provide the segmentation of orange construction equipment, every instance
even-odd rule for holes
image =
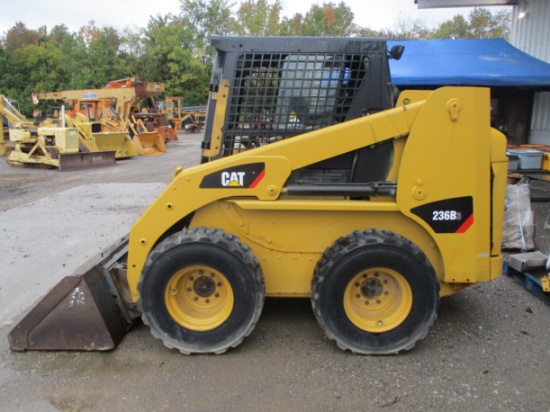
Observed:
[[[36,104],[42,99],[61,100],[74,106],[70,117],[75,117],[78,112],[88,118],[90,122],[102,123],[102,132],[116,132],[127,131],[131,137],[137,152],[142,155],[161,154],[167,152],[162,135],[153,128],[149,130],[139,115],[139,107],[142,102],[152,101],[152,98],[164,92],[164,84],[159,82],[137,82],[132,79],[127,79],[123,85],[121,80],[108,83],[105,88],[99,89],[72,90],[57,92],[33,93],[33,100]],[[126,84],[133,84],[128,88]]]

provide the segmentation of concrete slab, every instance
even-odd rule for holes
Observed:
[[[76,274],[76,270],[128,233],[133,223],[165,187],[166,183],[112,183],[79,186],[0,213],[0,254],[3,264],[0,273],[0,325],[10,326],[15,318],[19,319],[24,314],[65,276]]]

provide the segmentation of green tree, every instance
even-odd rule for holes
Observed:
[[[16,22],[14,26],[7,32],[5,40],[5,44],[8,50],[12,52],[22,47],[30,45],[35,44],[40,37],[44,35],[45,25],[38,30],[34,30],[28,29],[24,23],[20,22]]]
[[[75,33],[73,33],[69,36],[66,36],[61,44],[58,46],[61,51],[60,68],[64,75],[64,82],[62,90],[75,90],[88,88],[93,86],[92,73],[87,63],[88,57],[88,48],[83,38]],[[52,88],[44,91],[54,91]]]
[[[317,36],[341,36],[346,37],[354,35],[357,27],[354,23],[354,15],[349,6],[342,2],[337,4],[333,2],[327,2],[321,6],[317,4],[313,4],[308,12],[303,17],[299,14],[295,15],[292,19],[282,21],[283,28],[282,33],[292,35]]]
[[[482,8],[475,8],[468,16],[468,21],[462,15],[455,15],[452,20],[449,20],[443,23],[427,37],[431,38],[469,39],[496,38],[508,38],[510,33],[511,12],[505,10],[492,14],[488,9]]]
[[[359,26],[354,29],[354,31],[353,35],[359,37],[380,37],[381,35],[379,31],[372,29],[364,27]]]
[[[390,39],[409,40],[414,40],[425,39],[429,37],[431,32],[429,28],[420,20],[401,19],[398,20],[393,29],[385,29],[378,32],[378,36]]]
[[[70,33],[66,25],[62,24],[63,25],[58,25],[54,26],[48,35],[49,38],[57,45],[58,45],[62,44],[66,37],[70,36]]]
[[[260,36],[279,35],[281,31],[280,15],[282,10],[282,5],[280,1],[276,0],[272,5],[266,0],[244,0],[241,4],[237,12],[237,18],[233,20],[235,24],[232,31],[237,35]]]
[[[185,105],[193,105],[204,104],[208,95],[208,89],[210,77],[210,66],[206,66],[203,62],[203,55],[194,46],[194,32],[184,25],[181,19],[172,15],[158,16],[150,18],[148,28],[145,33],[145,76],[147,80],[165,81],[166,95],[183,96]]]
[[[136,26],[132,27],[124,27],[121,38],[120,53],[121,63],[132,76],[139,80],[146,80],[146,75],[144,62],[146,57],[146,48],[145,44],[146,30]]]
[[[123,39],[116,29],[109,27],[98,28],[92,20],[86,25],[81,27],[77,35],[67,36],[59,47],[63,52],[61,64],[66,75],[66,82],[67,88],[74,89],[99,88],[111,80],[130,76],[131,67],[126,66],[122,58],[123,54],[121,50]]]
[[[121,60],[120,49],[123,41],[117,30],[111,27],[102,27],[99,31],[98,35],[93,38],[88,47],[88,63],[93,76],[92,80],[94,87],[101,87],[111,80],[132,76],[131,69],[123,65]]]
[[[292,18],[283,17],[280,24],[280,34],[284,36],[302,36],[304,27],[304,17],[301,13],[296,13]]]
[[[452,20],[449,20],[441,24],[439,28],[429,36],[433,38],[463,39],[469,38],[469,25],[464,16],[460,15],[455,15]]]
[[[18,89],[13,91],[9,97],[17,99],[19,101],[22,112],[27,113],[31,113],[33,108],[31,97],[33,91],[59,90],[63,83],[63,74],[60,70],[60,64],[61,52],[52,41],[40,41],[35,44],[21,47],[13,52],[13,65],[18,68],[13,77]]]
[[[215,50],[210,45],[209,39],[212,34],[225,35],[233,34],[233,29],[235,26],[234,18],[231,9],[234,5],[227,0],[180,0],[181,21],[186,29],[193,31],[194,40],[192,49],[194,50],[195,56],[201,58],[205,64],[210,65],[215,54]]]
[[[325,18],[325,22],[327,26],[327,35],[332,36],[352,36],[354,33],[357,27],[354,22],[355,16],[350,7],[345,4],[342,0],[338,5],[331,3],[324,3]],[[332,14],[334,19],[332,21]]]
[[[0,94],[5,94],[8,98],[12,98],[14,91],[14,87],[16,83],[14,76],[16,72],[13,67],[12,59],[7,47],[5,44],[0,44],[0,73],[2,73],[2,76],[0,76]]]
[[[472,34],[472,38],[508,38],[510,33],[511,12],[507,11],[500,11],[493,15],[488,9],[482,8],[476,8],[469,14],[470,28]]]

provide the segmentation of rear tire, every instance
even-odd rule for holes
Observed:
[[[257,260],[248,246],[244,244],[235,236],[216,229],[197,228],[183,230],[162,241],[151,253],[146,263],[138,288],[140,295],[139,305],[144,323],[150,326],[152,335],[162,340],[168,348],[177,348],[183,354],[200,353],[222,353],[239,344],[251,333],[259,318],[265,298],[264,278]]]
[[[312,283],[311,299],[314,312],[319,323],[329,338],[335,340],[340,348],[362,354],[397,354],[400,350],[410,350],[417,341],[425,337],[436,318],[439,301],[439,284],[433,268],[422,251],[410,241],[392,232],[375,230],[369,230],[362,232],[357,231],[337,240],[325,253],[317,265]]]

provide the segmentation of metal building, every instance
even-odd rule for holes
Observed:
[[[517,5],[513,9],[511,35],[510,42],[519,49],[543,61],[550,63],[550,1],[546,0],[519,0]],[[529,136],[529,143],[538,143],[550,145],[550,92],[540,92],[535,94]]]
[[[550,0],[414,0],[418,8],[468,7],[501,6],[513,6],[511,34],[510,43],[519,49],[545,62],[550,63]],[[528,142],[550,145],[550,92],[537,92],[534,96],[530,126],[528,134]]]

